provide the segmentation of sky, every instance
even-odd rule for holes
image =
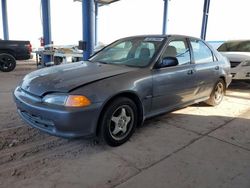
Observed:
[[[99,7],[98,26],[98,41],[107,44],[119,38],[133,35],[150,34],[161,34],[162,30],[163,16],[163,0],[122,0],[108,6]],[[208,24],[207,36],[207,40],[212,41],[221,41],[233,39],[250,39],[249,10],[250,4],[250,0],[211,0]],[[40,0],[7,0],[8,6],[9,32],[10,39],[17,40],[30,40],[35,48],[39,43],[39,39],[42,35],[41,7]],[[51,0],[51,15],[52,39],[55,45],[68,45],[77,44],[82,37],[82,22],[81,3],[70,0]],[[200,37],[203,9],[203,0],[169,0],[168,27],[167,33],[171,34],[181,34]],[[0,38],[3,38],[2,25],[2,19],[0,13]]]

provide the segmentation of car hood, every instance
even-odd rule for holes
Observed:
[[[49,68],[45,68],[38,70],[26,75],[23,80],[21,84],[21,88],[26,91],[37,96],[41,96],[47,93],[56,92],[69,92],[74,89],[81,86],[100,80],[122,74],[132,71],[136,70],[137,68],[115,65],[86,62],[81,62],[51,67]]]
[[[227,57],[230,61],[237,62],[241,62],[246,60],[250,60],[250,52],[221,52],[222,55]]]

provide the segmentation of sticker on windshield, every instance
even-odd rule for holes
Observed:
[[[144,39],[144,41],[155,42],[160,42],[164,40],[164,38],[154,37],[148,37]]]

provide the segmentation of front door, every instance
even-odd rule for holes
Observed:
[[[166,111],[171,110],[191,101],[194,99],[193,94],[196,88],[194,76],[195,70],[194,71],[195,65],[191,63],[191,58],[190,49],[187,43],[186,39],[176,39],[171,41],[168,45],[164,51],[160,61],[166,57],[173,57],[177,58],[178,62],[177,66],[161,68],[153,70],[153,90],[152,109],[152,113],[158,113]]]

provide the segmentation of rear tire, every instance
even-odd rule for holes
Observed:
[[[0,70],[4,72],[9,72],[14,70],[16,66],[16,62],[15,58],[11,55],[7,53],[3,53],[1,54],[0,55]]]
[[[59,65],[62,64],[63,60],[63,58],[61,57],[56,56],[55,58],[54,56],[54,63],[55,65]]]
[[[204,102],[208,104],[208,105],[215,106],[219,105],[223,99],[223,98],[225,94],[226,89],[224,80],[220,79],[215,85],[215,86],[211,94],[209,99],[206,101]]]
[[[131,137],[135,130],[138,120],[137,106],[136,105],[131,99],[124,97],[119,97],[110,103],[104,110],[103,115],[100,122],[100,139],[109,145],[114,147],[120,145],[124,143]]]

